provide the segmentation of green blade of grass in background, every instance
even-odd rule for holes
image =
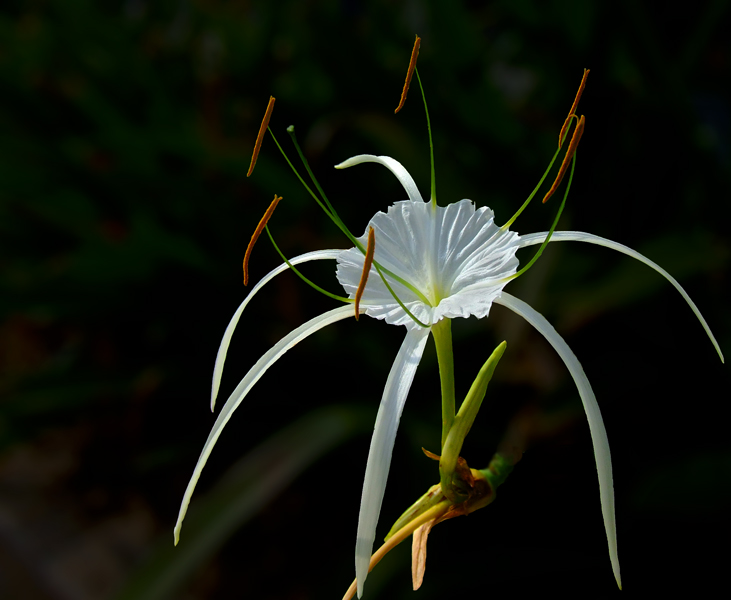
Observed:
[[[172,525],[154,546],[147,558],[129,578],[115,600],[161,600],[169,597],[246,522],[255,516],[310,466],[340,444],[358,434],[366,431],[372,421],[355,408],[328,407],[309,414],[275,434],[239,460],[207,494],[197,496],[191,504],[182,530],[180,543],[175,547],[172,540]]]

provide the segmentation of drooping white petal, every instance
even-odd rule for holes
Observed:
[[[578,389],[588,420],[594,449],[599,481],[601,505],[611,562],[616,581],[621,589],[621,581],[617,550],[613,484],[611,458],[608,439],[599,407],[588,379],[579,361],[563,339],[543,316],[524,302],[504,292],[494,301],[509,308],[524,318],[543,335],[556,351],[565,363]]]
[[[312,319],[291,332],[266,352],[248,372],[225,403],[205,443],[183,498],[174,532],[175,544],[177,544],[183,520],[194,489],[202,471],[213,448],[224,427],[231,417],[233,413],[253,386],[266,371],[272,365],[285,353],[296,344],[326,326],[337,321],[353,316],[353,306],[345,305],[332,310]]]
[[[514,254],[518,248],[518,236],[514,232],[501,230],[494,222],[492,211],[486,207],[476,208],[468,199],[444,207],[407,201],[397,202],[389,208],[387,213],[379,212],[370,221],[375,233],[375,259],[380,265],[416,288],[420,295],[390,276],[385,275],[394,291],[409,309],[423,322],[434,323],[441,319],[474,316],[482,318],[488,315],[492,300],[507,283],[506,278],[517,270],[518,261]],[[361,303],[369,316],[410,327],[417,326],[396,302],[374,268],[371,272]],[[362,273],[363,253],[353,247],[338,256],[337,278],[350,297],[354,297]],[[366,235],[359,239],[365,244]]]
[[[697,317],[717,352],[722,362],[725,362],[722,352],[706,321],[695,304],[682,287],[670,274],[658,265],[638,252],[628,247],[608,239],[584,232],[570,231],[557,231],[551,236],[551,241],[582,241],[606,247],[618,251],[636,259],[653,269],[664,277],[671,283],[686,301],[693,312]],[[542,243],[547,236],[547,232],[541,232],[520,237],[520,247],[524,247]]]
[[[404,167],[396,160],[387,156],[379,156],[364,154],[352,157],[335,166],[336,169],[342,169],[368,162],[378,163],[388,168],[398,179],[404,188],[409,199],[414,202],[424,202],[413,179]]]
[[[375,537],[375,531],[385,490],[397,429],[404,405],[429,334],[429,329],[417,328],[408,331],[390,371],[379,408],[371,441],[365,474],[360,509],[355,554],[355,563],[358,598],[362,595]]]
[[[283,263],[265,276],[256,284],[235,312],[226,329],[218,350],[212,380],[211,405],[211,412],[214,410],[228,348],[234,331],[244,309],[257,292],[274,277],[289,268],[287,264]],[[322,250],[303,254],[290,259],[290,263],[294,265],[315,260],[336,259],[341,250]]]

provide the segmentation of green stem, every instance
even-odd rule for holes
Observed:
[[[508,476],[512,471],[514,467],[514,459],[499,452],[496,452],[493,457],[488,467],[479,471],[489,482],[493,490],[495,490],[504,483]]]
[[[437,354],[441,384],[442,404],[442,425],[441,448],[443,449],[455,417],[455,397],[454,364],[451,328],[451,320],[443,319],[431,327],[434,338]]]

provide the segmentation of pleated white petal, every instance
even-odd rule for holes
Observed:
[[[355,563],[358,597],[361,597],[367,574],[374,541],[376,528],[386,485],[396,435],[404,404],[423,353],[430,329],[417,328],[408,331],[390,371],[379,408],[371,441],[365,474],[360,509],[355,554]]]
[[[628,247],[608,239],[584,232],[568,231],[563,231],[552,234],[551,241],[580,241],[602,246],[618,251],[636,259],[653,269],[664,277],[670,282],[686,301],[689,306],[700,322],[722,361],[725,362],[723,354],[716,339],[712,333],[706,321],[695,304],[682,287],[670,274],[658,265],[638,252]],[[524,247],[542,243],[547,236],[547,232],[540,232],[521,237],[519,246]]]
[[[211,412],[214,410],[228,348],[234,331],[245,308],[258,291],[275,276],[288,269],[288,265],[284,263],[273,270],[260,280],[253,288],[235,312],[226,329],[219,347],[213,372],[211,398]],[[294,265],[315,260],[336,259],[341,250],[322,250],[303,254],[290,259],[290,263]]]
[[[482,318],[487,316],[493,299],[507,283],[506,278],[517,270],[518,261],[515,256],[519,239],[516,233],[502,230],[495,224],[492,211],[486,207],[476,208],[470,200],[462,200],[445,207],[407,201],[398,202],[390,206],[387,213],[379,212],[369,221],[375,232],[375,261],[410,284],[429,300],[428,304],[410,289],[388,276],[389,283],[402,301],[420,320],[431,324],[441,319],[474,316]],[[361,303],[369,316],[410,327],[417,326],[399,306],[373,267]],[[364,257],[358,249],[352,248],[338,255],[337,277],[350,297],[354,297],[361,276]],[[367,236],[359,238],[364,245]]]
[[[599,407],[590,384],[579,361],[563,339],[543,316],[524,302],[504,292],[494,301],[498,304],[502,304],[524,318],[543,335],[556,351],[565,363],[578,389],[588,420],[594,449],[599,481],[601,505],[611,562],[617,584],[621,587],[620,571],[617,550],[615,512],[611,458],[608,439]]]
[[[324,327],[330,324],[353,316],[353,306],[345,305],[332,310],[312,319],[291,332],[266,352],[248,372],[225,403],[206,441],[184,495],[174,532],[175,542],[177,544],[183,520],[194,489],[202,471],[213,448],[224,427],[231,417],[233,413],[253,386],[266,371],[272,365],[293,346]]]
[[[413,179],[404,167],[396,160],[387,156],[379,156],[364,154],[352,157],[335,166],[336,169],[342,169],[368,162],[378,163],[388,168],[398,179],[404,188],[409,199],[414,202],[424,202]]]

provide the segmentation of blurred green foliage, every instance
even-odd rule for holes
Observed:
[[[390,155],[404,164],[425,192],[429,179],[428,147],[422,107],[414,90],[400,115],[393,116],[415,32],[423,38],[419,64],[434,127],[438,199],[444,204],[465,197],[492,208],[503,222],[529,193],[547,163],[584,67],[592,70],[579,112],[587,116],[572,193],[559,228],[591,231],[639,249],[680,279],[705,315],[727,354],[731,353],[731,318],[728,313],[731,144],[731,59],[728,2],[718,0],[675,7],[644,2],[498,0],[493,2],[371,1],[19,1],[7,0],[0,13],[0,447],[8,454],[58,431],[81,431],[76,465],[62,484],[90,527],[141,497],[155,517],[155,532],[170,538],[179,500],[213,418],[207,414],[209,379],[220,335],[244,294],[240,268],[248,238],[274,193],[284,196],[271,227],[287,255],[345,244],[298,184],[268,137],[254,175],[245,179],[251,149],[269,94],[278,97],[271,126],[283,144],[285,127],[294,123],[310,162],[345,222],[357,233],[374,213],[402,197],[397,181],[374,166],[335,173],[331,166],[359,152]],[[714,411],[728,396],[728,377],[689,311],[662,278],[603,250],[556,244],[511,291],[532,303],[557,326],[581,360],[602,404],[615,460],[620,553],[629,588],[654,590],[678,560],[667,541],[703,544],[690,511],[674,513],[674,539],[648,506],[677,506],[656,500],[677,460],[696,471],[692,493],[712,495],[717,452],[728,451],[728,435]],[[435,530],[422,598],[450,595],[450,570],[499,569],[492,592],[530,593],[554,584],[592,596],[614,587],[605,552],[588,433],[581,419],[518,467],[490,515]],[[269,513],[234,537],[194,578],[188,597],[319,597],[345,589],[352,575],[352,550],[368,437],[362,435],[328,458]],[[323,332],[290,353],[247,399],[247,414],[234,418],[213,455],[200,491],[236,458],[297,418],[336,400],[374,412],[402,332],[368,320]],[[507,337],[511,348],[496,376],[497,389],[474,429],[471,464],[487,461],[511,416],[523,406],[575,407],[579,401],[560,364],[531,334],[498,308],[487,324],[455,323],[458,386],[466,387],[494,342]],[[383,528],[433,479],[432,465],[421,459],[419,447],[439,444],[435,358],[426,356],[407,405],[381,521]],[[293,327],[325,309],[326,301],[283,274],[245,314],[230,353],[223,385],[225,395],[268,346]],[[532,206],[515,225],[518,232],[545,230],[557,206]],[[279,261],[263,239],[254,252],[251,278],[256,281]],[[718,503],[695,496],[717,531],[730,526]],[[410,597],[407,572],[395,571],[383,594]],[[327,539],[333,555],[311,555],[324,522],[338,524]],[[307,274],[336,292],[331,265],[312,265]],[[86,492],[100,488],[108,499],[92,510],[85,505]],[[316,495],[322,477],[332,480],[332,495],[324,507]],[[126,568],[145,563],[144,547],[128,550]],[[285,532],[297,540],[285,552],[277,535]],[[464,581],[464,592],[480,589],[479,582]]]

